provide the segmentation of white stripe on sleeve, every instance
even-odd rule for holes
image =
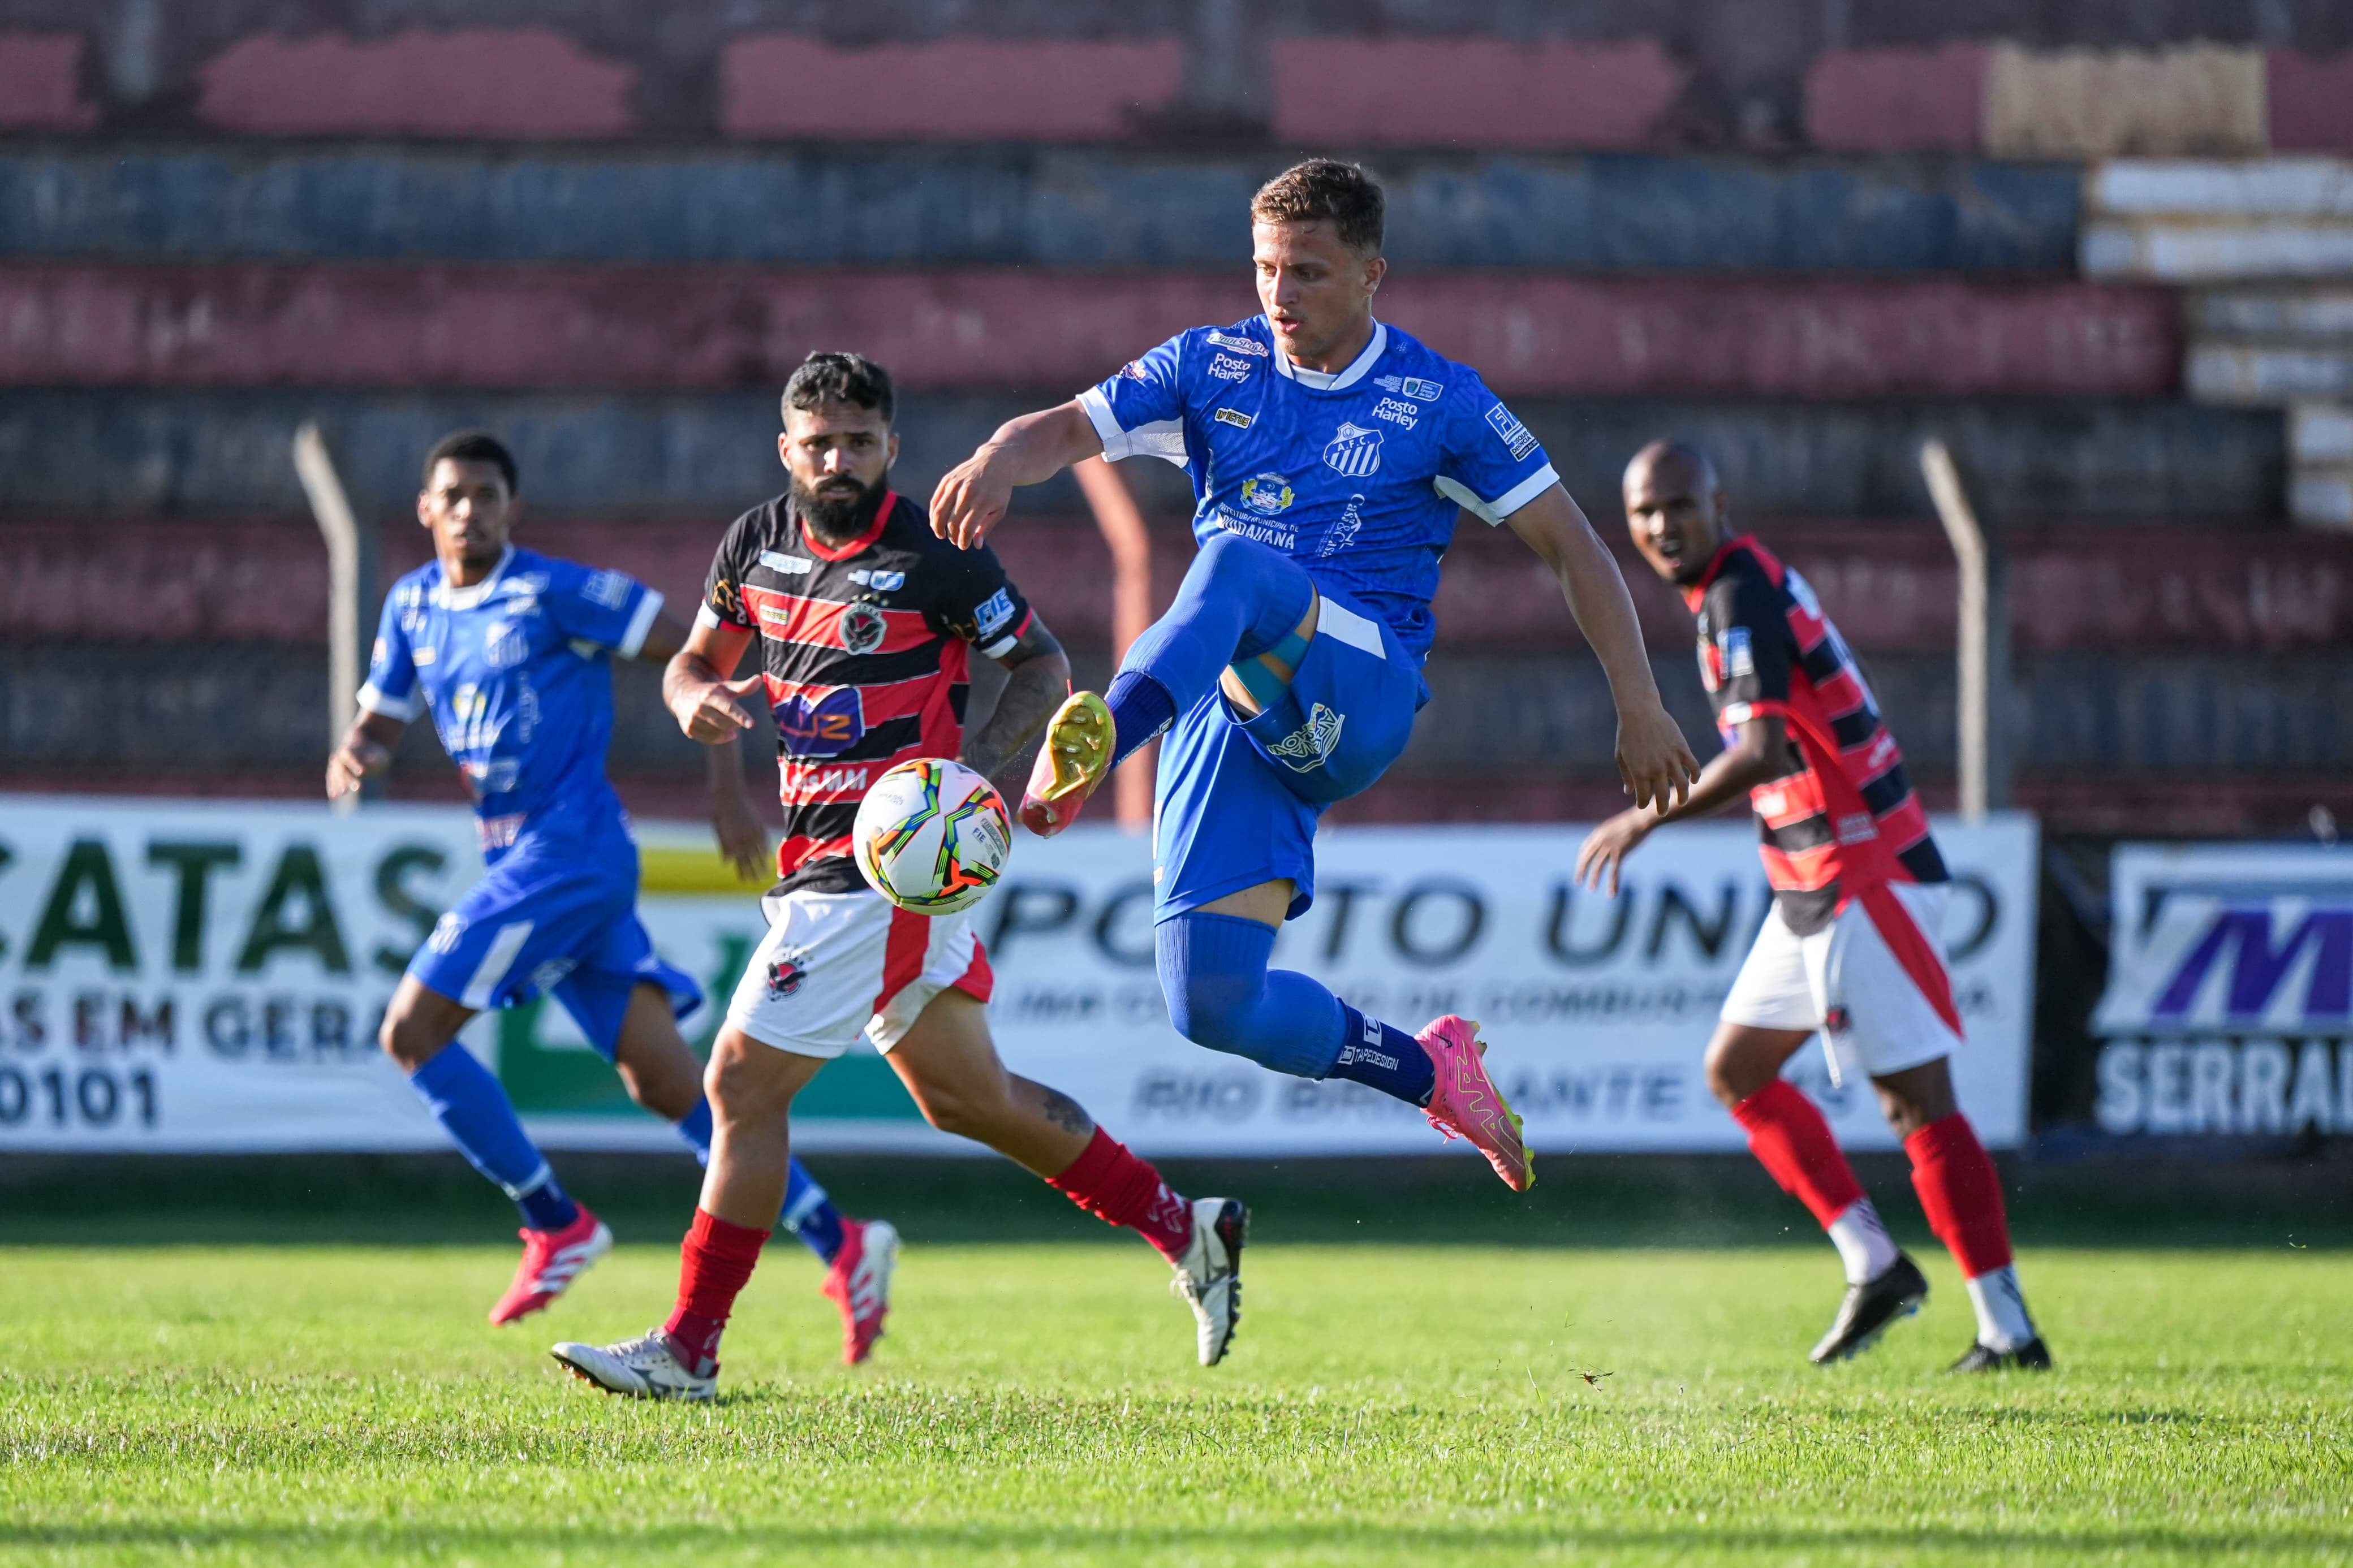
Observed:
[[[413,721],[423,708],[422,693],[413,692],[405,699],[391,698],[383,692],[371,681],[362,687],[356,696],[356,704],[362,710],[406,722]]]
[[[616,650],[624,658],[637,658],[664,603],[664,596],[658,591],[647,587],[638,608],[632,617]]]

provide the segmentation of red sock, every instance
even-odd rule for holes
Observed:
[[[1782,1188],[1803,1202],[1826,1231],[1842,1211],[1866,1195],[1839,1148],[1825,1119],[1806,1095],[1788,1081],[1778,1078],[1733,1108],[1731,1114],[1746,1131],[1751,1151]]]
[[[714,1365],[721,1336],[735,1299],[749,1279],[770,1231],[740,1226],[720,1219],[699,1207],[681,1247],[681,1268],[677,1304],[665,1328],[683,1356],[696,1363]]]
[[[1046,1180],[1084,1210],[1113,1225],[1134,1228],[1172,1263],[1180,1258],[1191,1237],[1193,1226],[1189,1205],[1166,1184],[1155,1167],[1137,1157],[1098,1126],[1087,1148],[1061,1173]]]
[[[1905,1148],[1914,1165],[1913,1183],[1933,1232],[1947,1247],[1967,1278],[1973,1279],[2010,1265],[2012,1257],[1998,1171],[1965,1116],[1957,1112],[1921,1128],[1905,1140]]]

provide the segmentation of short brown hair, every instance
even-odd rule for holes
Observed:
[[[1333,224],[1342,243],[1367,257],[1379,255],[1384,240],[1385,200],[1381,186],[1358,164],[1315,158],[1297,164],[1264,184],[1254,195],[1250,209],[1253,221],[1276,223],[1327,221]]]

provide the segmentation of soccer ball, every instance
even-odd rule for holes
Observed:
[[[976,904],[997,883],[1012,845],[1008,814],[997,790],[977,772],[948,759],[921,758],[889,768],[863,797],[854,820],[853,841],[857,865],[869,885],[900,909],[928,915],[955,912]]]

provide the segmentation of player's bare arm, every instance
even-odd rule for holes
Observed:
[[[1019,416],[1002,426],[974,455],[949,471],[937,485],[929,509],[933,533],[965,549],[976,548],[1007,513],[1014,489],[1043,482],[1073,464],[1103,452],[1103,441],[1080,403],[1073,401]]]
[[[743,700],[761,688],[763,679],[758,672],[740,679],[729,679],[753,637],[749,629],[712,625],[700,618],[663,671],[663,700],[690,739],[712,746],[733,742],[755,723]]]
[[[1639,808],[1684,800],[1701,771],[1690,746],[1661,700],[1631,601],[1618,566],[1581,510],[1563,488],[1555,484],[1506,519],[1508,525],[1554,571],[1578,626],[1592,647],[1609,679],[1619,717],[1616,759],[1624,784]]]
[[[1039,617],[1033,616],[1018,641],[997,660],[1009,676],[987,721],[967,737],[960,761],[992,780],[1006,770],[1047,722],[1070,689],[1071,672],[1067,655]]]
[[[1709,761],[1685,799],[1671,805],[1662,801],[1620,812],[1594,829],[1581,846],[1575,870],[1577,882],[1615,897],[1618,890],[1622,862],[1655,828],[1668,823],[1702,816],[1746,800],[1751,789],[1777,775],[1777,761],[1786,751],[1784,721],[1776,714],[1748,720],[1738,727],[1733,745]]]
[[[382,713],[363,711],[328,763],[324,790],[329,799],[336,799],[359,789],[362,780],[387,767],[406,727],[406,721]]]

